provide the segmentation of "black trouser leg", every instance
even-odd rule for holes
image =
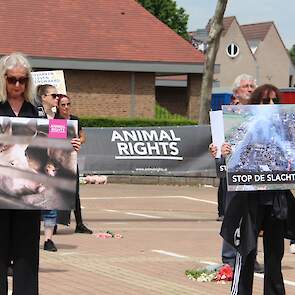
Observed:
[[[237,254],[234,273],[234,278],[232,283],[231,294],[234,295],[252,295],[253,280],[254,274],[254,264],[256,256],[256,249],[252,251],[245,257],[242,257],[238,252]]]
[[[13,260],[13,295],[38,295],[38,279],[39,257],[40,222],[40,211],[12,210],[0,210],[1,237],[0,250],[0,295],[7,295],[7,267],[11,259]]]
[[[76,225],[80,225],[83,224],[81,210],[81,206],[79,194],[77,194],[76,199],[76,203],[74,212],[76,223]]]
[[[232,266],[235,264],[236,258],[236,254],[237,252],[235,248],[225,241],[223,241],[222,246],[222,262],[228,264]],[[223,204],[224,212],[226,213],[227,210],[231,201],[235,194],[231,192],[228,192],[225,185],[226,185],[226,180],[225,178],[221,178],[220,181],[222,185],[223,189]]]
[[[36,211],[14,210],[14,214],[12,222],[13,223],[12,240],[12,246],[13,252],[12,256],[13,262],[13,295],[38,295],[38,282],[39,260],[40,223],[40,212]]]
[[[220,181],[218,189],[218,214],[219,218],[220,216],[224,216],[224,194],[222,182],[222,179],[220,179]]]
[[[247,256],[242,256],[237,252],[236,262],[235,266],[233,284],[232,282],[231,295],[252,295],[253,284],[254,272],[254,266],[257,254],[257,245],[256,248],[251,251]],[[258,234],[261,228],[264,221],[265,210],[265,206],[258,206],[256,219],[254,224],[256,233],[256,239],[258,238]],[[245,237],[243,232],[241,232],[241,239],[248,239]]]
[[[74,214],[75,215],[76,225],[79,225],[83,224],[82,218],[81,207],[80,197],[79,190],[79,170],[77,165],[77,171],[76,188],[76,198]]]
[[[285,291],[282,273],[281,270],[281,262],[283,258],[284,252],[284,226],[283,221],[276,218],[272,216],[271,209],[269,209],[265,215],[263,244],[264,246],[264,263],[265,267],[264,280],[264,295],[284,295]]]
[[[10,258],[9,260],[10,254],[9,256],[10,234],[10,226],[11,228],[10,219],[11,219],[10,212],[9,210],[0,210],[0,216],[1,232],[0,253],[0,295],[7,295],[8,291],[7,273],[7,269],[9,262]]]

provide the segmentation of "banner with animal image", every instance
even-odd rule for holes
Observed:
[[[79,168],[82,173],[89,174],[96,174],[137,175],[174,176],[188,176],[215,177],[216,175],[214,162],[208,152],[208,146],[211,141],[210,126],[201,125],[199,126],[185,126],[139,127],[97,128],[83,128],[87,134],[87,140],[86,144],[82,145],[79,155]]]
[[[77,121],[65,120],[4,117],[0,117],[0,209],[60,209],[65,210],[74,208],[76,187],[77,155],[70,142],[72,138],[77,136]]]
[[[277,190],[295,189],[295,105],[237,105],[235,106],[223,106],[225,137],[225,141],[231,145],[232,151],[226,159],[228,188],[229,191]]]

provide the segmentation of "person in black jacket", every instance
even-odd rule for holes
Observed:
[[[264,264],[265,269],[264,276],[264,295],[284,295],[285,291],[281,267],[281,263],[284,253],[284,237],[289,238],[294,238],[295,222],[295,203],[294,198],[291,192],[287,190],[276,190],[272,191],[264,191],[236,192],[227,209],[221,229],[221,235],[230,244],[237,249],[237,254],[234,274],[234,278],[231,290],[231,295],[251,295],[252,291],[254,270],[254,264],[257,251],[257,238],[260,230],[263,230]],[[251,97],[250,104],[273,104],[279,97],[279,90],[273,85],[266,84],[259,87],[252,93]],[[225,157],[231,153],[231,146],[225,142],[222,147],[222,155]]]
[[[78,122],[78,133],[81,143],[82,144],[86,142],[86,135],[84,131],[82,129],[78,117],[71,114],[71,102],[70,98],[66,95],[60,94],[58,100],[58,111],[56,117],[57,118],[59,118],[71,120],[77,120]],[[91,234],[94,232],[88,228],[84,225],[82,217],[81,206],[79,190],[79,170],[77,165],[77,170],[76,193],[76,200],[74,213],[75,217],[76,223],[75,233]]]
[[[39,255],[40,219],[40,211],[36,210],[6,210],[0,209],[1,236],[0,249],[0,295],[8,295],[7,271],[7,267],[12,259],[14,264],[13,279],[13,295],[38,295],[38,277]],[[38,117],[38,113],[32,103],[34,90],[32,81],[30,64],[22,54],[14,53],[13,54],[2,57],[0,61],[0,116],[13,117],[26,117],[33,118]]]
[[[231,101],[231,105],[235,105],[240,104],[244,105],[249,103],[251,95],[256,87],[256,82],[253,76],[246,74],[242,74],[237,76],[233,84],[233,95]],[[218,212],[222,211],[222,218],[216,220],[222,221],[225,213],[232,198],[234,197],[235,193],[227,191],[227,180],[224,171],[223,175],[220,175],[220,181],[218,191]],[[233,268],[234,268],[236,257],[236,249],[224,240],[223,239],[222,250],[222,261],[224,264],[228,264]],[[264,267],[255,259],[254,271],[258,273],[264,273]],[[216,158],[217,151],[217,147],[213,143],[209,145],[209,150],[213,158]],[[216,159],[216,166],[218,170],[220,167],[225,165],[225,158],[221,157],[222,158]]]
[[[8,287],[7,274],[8,266],[13,260],[13,295],[38,295],[39,244],[40,234],[40,210],[21,210],[0,209],[1,238],[0,245],[0,295],[8,295]],[[0,116],[11,117],[15,117],[38,118],[38,112],[32,103],[34,96],[34,88],[31,73],[31,67],[27,59],[20,53],[14,53],[4,56],[0,60]],[[76,138],[71,140],[73,146],[77,152],[80,148],[80,140]]]

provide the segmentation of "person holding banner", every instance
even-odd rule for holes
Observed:
[[[263,191],[235,192],[235,196],[231,201],[227,209],[221,229],[221,235],[225,240],[237,249],[237,253],[234,273],[234,277],[231,290],[232,295],[247,295],[252,294],[254,267],[255,259],[257,252],[257,240],[260,230],[264,230],[263,238],[264,258],[264,264],[265,268],[264,277],[264,295],[285,295],[284,283],[281,268],[281,263],[284,253],[284,238],[295,238],[295,200],[290,190],[274,190],[272,191]],[[279,100],[279,91],[274,85],[266,84],[257,88],[252,94],[249,104],[273,104]],[[231,146],[225,142],[222,147],[222,155],[225,157],[231,153]]]
[[[36,210],[14,210],[0,209],[1,236],[0,249],[0,295],[8,295],[7,267],[13,259],[14,270],[13,273],[13,295],[34,295],[38,294],[38,277],[39,255],[40,217],[40,211]],[[31,75],[31,68],[29,63],[25,57],[19,53],[13,53],[13,54],[2,57],[0,61],[0,115],[10,117],[26,117],[33,118],[38,117],[37,111],[33,105],[33,98],[34,88]]]
[[[257,86],[254,77],[250,75],[246,74],[242,74],[237,76],[233,84],[233,95],[231,101],[231,105],[243,104],[248,104],[250,99],[251,95]],[[223,209],[223,214],[225,214],[229,204],[235,195],[235,193],[227,191],[227,182],[225,172],[220,176],[220,182],[218,190],[218,207]],[[222,250],[222,261],[224,264],[228,264],[233,268],[234,268],[236,257],[236,249],[224,240],[223,239]],[[217,146],[212,143],[209,146],[209,150],[213,158],[216,160],[217,168],[218,169],[225,166],[225,157],[216,158],[217,154]],[[264,273],[264,267],[255,259],[254,271],[258,273]]]
[[[11,261],[13,261],[13,288],[12,293],[15,295],[38,295],[39,248],[40,232],[40,210],[24,210],[0,209],[1,238],[0,245],[0,295],[8,295],[8,290],[7,269]],[[38,110],[33,106],[34,88],[31,73],[31,67],[28,61],[24,55],[20,53],[14,53],[4,56],[0,60],[0,116],[13,117],[38,118]],[[80,140],[76,138],[70,141],[77,152],[80,148]]]
[[[256,86],[256,82],[253,76],[246,74],[242,74],[237,76],[233,84],[233,95],[231,99],[231,105],[243,104],[247,104],[253,91],[255,90]],[[231,197],[227,197],[226,184],[226,179],[221,176],[218,191],[218,216],[217,221],[222,221],[224,213],[226,209],[227,198]],[[216,157],[217,151],[217,147],[213,143],[209,145],[209,150],[214,159]],[[224,166],[224,159],[216,159],[216,163],[218,168]],[[235,258],[235,255],[232,255],[233,259]],[[229,261],[232,262],[234,261]]]
[[[77,120],[78,122],[78,133],[80,138],[81,144],[85,143],[86,141],[86,135],[84,131],[82,129],[79,120],[79,118],[71,114],[71,99],[66,95],[60,94],[58,100],[58,111],[55,118],[58,118],[72,120]],[[79,190],[79,170],[77,165],[77,171],[76,194],[76,200],[74,213],[75,217],[76,223],[75,233],[91,234],[94,232],[88,228],[84,225],[82,217],[81,206]]]
[[[57,106],[58,98],[57,89],[52,85],[48,84],[38,85],[36,89],[37,95],[37,100],[36,102],[41,116],[48,119],[54,119],[57,110]],[[53,241],[53,236],[54,228],[57,222],[57,210],[43,210],[41,216],[42,214],[42,219],[44,223],[44,233],[45,239],[43,248],[45,251],[56,252],[57,248]]]

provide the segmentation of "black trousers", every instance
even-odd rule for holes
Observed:
[[[80,195],[79,190],[80,186],[79,179],[79,170],[77,165],[77,174],[76,185],[75,208],[74,212],[76,223],[76,225],[82,225],[83,223],[81,209]]]
[[[76,223],[76,225],[82,225],[83,223],[81,208],[80,195],[79,190],[80,186],[79,181],[79,170],[77,165],[76,187],[75,198],[75,207],[74,212]],[[60,224],[68,225],[70,224],[71,216],[71,210],[58,210],[58,212],[57,223]]]
[[[0,248],[0,295],[7,295],[8,291],[7,272],[7,267],[10,263],[13,259],[13,295],[38,295],[38,282],[39,260],[40,223],[40,211],[16,210],[0,210],[1,237]]]
[[[226,191],[227,191],[225,186],[226,184],[223,178],[220,178],[220,181],[218,189],[218,216],[224,216],[225,210],[225,205]]]
[[[257,237],[262,228],[264,231],[263,239],[264,255],[264,295],[284,295],[285,291],[282,273],[281,270],[281,263],[284,253],[284,221],[280,220],[273,216],[272,211],[272,206],[264,205],[260,205],[257,213],[256,226]],[[237,254],[233,282],[231,292],[232,295],[251,295],[252,293],[254,270],[254,265],[257,249],[253,249],[245,258],[238,253]],[[241,234],[241,240],[243,237],[241,232]]]

